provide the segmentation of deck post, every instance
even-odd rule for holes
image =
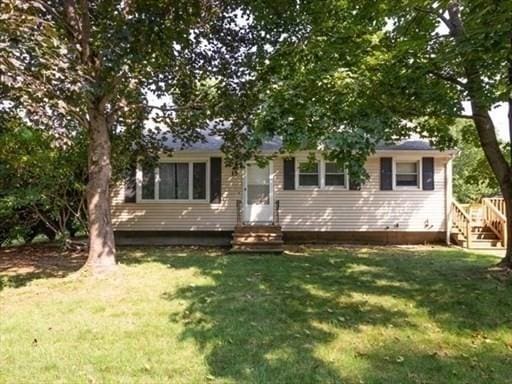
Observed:
[[[466,223],[467,241],[467,248],[471,248],[471,239],[472,231],[471,224],[471,220],[470,220]]]

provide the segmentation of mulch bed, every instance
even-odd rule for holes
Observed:
[[[85,250],[68,250],[56,245],[41,244],[39,245],[31,245],[0,248],[0,275],[5,277],[25,275],[38,275],[41,277],[61,277],[78,270],[83,266],[87,258],[87,254]]]

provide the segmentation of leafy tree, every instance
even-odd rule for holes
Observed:
[[[507,205],[508,232],[512,234],[512,171],[509,160],[511,155],[501,147],[489,112],[496,103],[505,102],[512,108],[512,43],[510,29],[512,22],[512,1],[458,0],[434,2],[421,0],[389,1],[341,1],[327,0],[319,7],[318,2],[310,1],[301,2],[295,23],[302,24],[301,33],[274,52],[266,73],[262,71],[262,102],[261,113],[257,118],[257,127],[263,132],[283,135],[287,148],[323,145],[327,155],[349,165],[352,173],[363,174],[362,165],[379,141],[403,138],[414,132],[429,138],[441,149],[454,144],[449,129],[458,118],[472,119],[479,143],[496,178]],[[501,264],[512,269],[512,241]],[[462,101],[471,103],[471,113],[465,114]],[[512,132],[512,112],[509,119]]]
[[[73,236],[78,229],[84,229],[85,214],[84,192],[86,181],[86,150],[83,139],[68,143],[58,142],[49,133],[34,128],[13,116],[0,122],[2,133],[0,137],[0,191],[1,243],[9,238],[23,238],[29,242],[37,235],[42,233],[52,240],[57,236],[65,239],[69,235]]]
[[[454,129],[454,135],[457,140],[459,152],[453,163],[453,192],[457,201],[464,203],[478,202],[482,197],[497,196],[500,192],[497,180],[489,164],[481,147],[473,124],[466,121],[458,121]]]
[[[46,128],[66,140],[74,141],[84,136],[88,145],[88,184],[86,189],[89,233],[89,249],[88,266],[96,272],[112,269],[115,264],[115,247],[109,207],[109,186],[114,172],[139,156],[155,156],[162,149],[160,128],[164,126],[185,143],[203,139],[201,131],[207,120],[230,119],[231,125],[218,124],[217,132],[226,138],[226,151],[235,154],[229,157],[234,165],[241,162],[243,144],[249,135],[240,129],[250,114],[244,113],[243,95],[250,93],[251,67],[266,55],[265,44],[281,34],[268,28],[264,35],[252,27],[250,8],[254,6],[260,15],[268,20],[280,20],[269,16],[263,1],[143,0],[5,0],[0,3],[0,69],[2,82],[9,87],[17,108],[37,126]],[[148,93],[171,101],[153,106]],[[146,124],[150,115],[155,120],[155,128]],[[281,0],[282,5],[294,2]]]

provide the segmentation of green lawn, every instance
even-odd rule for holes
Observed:
[[[486,268],[497,262],[496,258],[440,248],[434,250],[305,248],[282,256],[261,256],[223,255],[221,251],[172,248],[127,248],[120,251],[121,269],[107,278],[75,276],[45,278],[43,274],[33,274],[34,280],[12,276],[3,277],[0,295],[0,383],[387,383],[511,383],[512,351],[512,282],[502,276],[495,276]]]

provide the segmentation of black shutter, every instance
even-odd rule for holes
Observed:
[[[294,190],[295,188],[295,158],[291,157],[293,158],[284,159],[284,168],[283,166],[284,172],[284,184],[283,186],[284,190]]]
[[[423,158],[422,159],[422,180],[423,190],[434,190],[434,158],[432,157],[425,157]]]
[[[393,179],[392,171],[393,163],[391,157],[381,157],[380,160],[380,190],[393,190],[393,184],[392,177]]]
[[[211,157],[210,160],[210,203],[221,203],[221,195],[222,165],[222,159],[219,157]]]
[[[135,203],[136,201],[136,165],[134,165],[130,167],[130,168],[127,172],[127,174],[124,181],[124,202],[127,203]]]

